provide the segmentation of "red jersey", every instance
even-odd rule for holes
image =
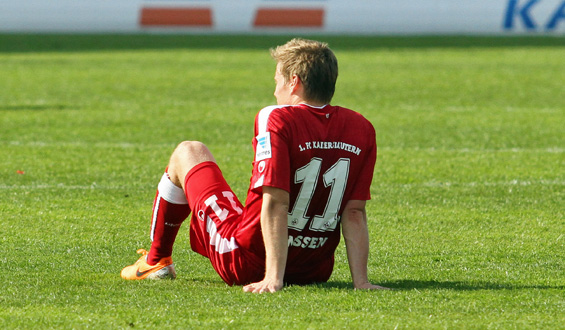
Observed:
[[[334,252],[340,241],[340,217],[348,200],[370,200],[370,189],[376,158],[376,146],[375,131],[371,123],[358,113],[345,108],[334,106],[314,107],[302,104],[294,106],[273,106],[262,109],[255,118],[255,137],[252,142],[255,156],[248,194],[237,240],[239,246],[257,257],[251,260],[264,260],[265,253],[260,224],[263,185],[283,189],[289,193],[288,233],[288,256],[285,277],[285,281],[292,283],[326,282],[333,270]]]

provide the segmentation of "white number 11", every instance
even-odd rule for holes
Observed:
[[[350,162],[349,158],[341,158],[323,174],[323,183],[326,188],[331,187],[327,203],[322,215],[315,215],[310,225],[310,229],[314,231],[333,231],[336,227],[339,221],[338,213],[340,208],[345,190],[349,172]],[[321,169],[322,159],[318,158],[313,158],[309,163],[296,171],[294,179],[295,184],[302,183],[300,190],[292,210],[288,216],[288,227],[297,230],[303,230],[309,219],[305,216],[314,194]]]

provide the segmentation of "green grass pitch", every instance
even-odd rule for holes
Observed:
[[[343,245],[336,252],[337,265],[329,283],[312,286],[291,286],[276,294],[252,295],[224,284],[205,259],[190,251],[187,226],[182,228],[173,255],[179,276],[176,281],[126,282],[119,277],[120,269],[136,260],[136,248],[149,248],[149,220],[155,189],[174,146],[182,140],[201,140],[210,147],[238,197],[244,200],[253,156],[251,146],[253,117],[260,108],[274,103],[274,63],[267,50],[290,39],[286,36],[80,35],[0,35],[0,328],[196,329],[565,329],[565,189],[565,39],[561,37],[316,37],[329,42],[340,60],[340,74],[334,104],[348,106],[364,114],[375,126],[380,151],[368,209],[371,243],[369,271],[371,281],[396,290],[384,292],[352,291]]]

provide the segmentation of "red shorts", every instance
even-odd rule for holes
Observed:
[[[243,205],[237,198],[223,176],[217,164],[213,162],[204,162],[191,169],[185,179],[185,191],[192,214],[190,222],[190,240],[191,248],[196,252],[210,259],[213,267],[223,280],[230,285],[241,285],[262,280],[264,276],[264,266],[254,266],[255,262],[250,262],[249,255],[239,247],[235,239],[243,213]]]

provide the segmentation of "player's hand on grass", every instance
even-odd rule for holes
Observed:
[[[273,293],[279,291],[283,288],[283,283],[281,282],[265,279],[259,282],[249,284],[243,287],[243,291],[245,292],[258,293]]]
[[[393,290],[390,288],[384,287],[377,285],[372,284],[368,282],[365,282],[358,285],[354,285],[354,289],[357,290]]]

